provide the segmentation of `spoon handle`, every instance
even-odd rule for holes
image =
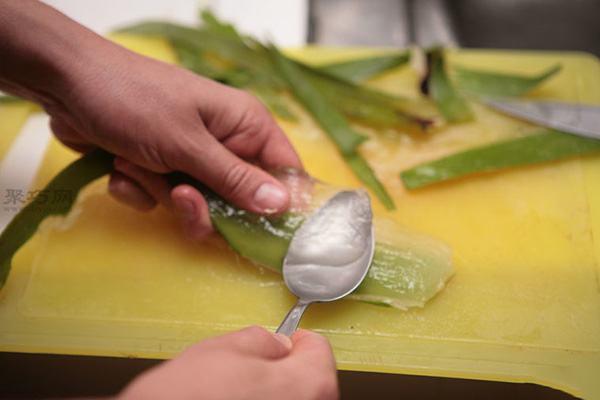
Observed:
[[[296,329],[304,312],[311,302],[300,299],[292,308],[287,315],[275,333],[280,333],[290,337]]]

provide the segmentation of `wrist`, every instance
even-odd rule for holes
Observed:
[[[10,0],[0,0],[0,59],[4,59],[0,66],[0,88],[43,105],[52,105],[68,94],[73,86],[81,77],[92,57],[98,56],[97,52],[101,52],[106,40],[52,8],[38,1],[22,0],[17,2]]]

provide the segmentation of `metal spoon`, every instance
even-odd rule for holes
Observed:
[[[277,332],[289,336],[295,331],[304,312],[311,303],[337,300],[347,295],[357,288],[368,272],[374,254],[374,236],[370,200],[365,190],[339,192],[313,213],[295,233],[283,262],[283,277],[288,289],[300,299],[284,319]]]

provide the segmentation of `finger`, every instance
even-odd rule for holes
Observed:
[[[181,221],[188,236],[195,240],[200,240],[204,239],[214,232],[210,218],[208,206],[203,196],[195,189],[188,185],[180,185],[171,190],[171,197],[174,211]]]
[[[170,194],[172,188],[162,175],[148,170],[132,163],[120,157],[115,157],[114,166],[116,170],[127,176],[134,181],[159,203],[171,210],[173,210],[173,206]]]
[[[264,169],[269,170],[284,167],[292,167],[303,171],[303,166],[299,156],[286,136],[273,121],[273,126],[260,151],[256,158],[259,163]]]
[[[299,378],[312,383],[304,388],[306,392],[303,398],[314,398],[334,400],[339,398],[339,387],[337,379],[337,371],[334,356],[330,345],[327,339],[323,336],[307,330],[298,330],[292,335],[293,347],[290,356],[285,359],[286,367],[301,375]]]
[[[286,188],[275,178],[259,168],[242,160],[226,148],[211,135],[207,134],[201,144],[194,140],[190,140],[185,148],[181,148],[175,152],[181,155],[172,161],[173,169],[183,171],[197,178],[201,177],[203,182],[233,204],[255,213],[266,214],[276,214],[285,211],[289,202],[289,194]]]
[[[187,235],[192,239],[197,240],[201,240],[213,233],[213,228],[211,222],[207,203],[202,195],[194,187],[187,185],[182,185],[172,188],[162,175],[147,170],[127,161],[128,160],[118,157],[115,160],[115,168],[131,177],[156,200],[175,213],[179,218]]]
[[[176,142],[177,150],[171,153],[179,155],[173,161],[176,165],[169,164],[174,170],[182,170],[196,177],[201,177],[203,182],[231,202],[250,211],[263,214],[276,214],[285,211],[289,203],[289,193],[282,184],[261,169],[243,161],[239,158],[251,159],[259,162],[262,167],[269,169],[282,166],[302,167],[299,158],[288,140],[266,109],[257,99],[245,92],[221,85],[215,82],[207,82],[202,86],[203,94],[202,99],[211,98],[210,102],[201,102],[197,105],[201,119],[195,132],[189,132],[186,139]],[[205,136],[199,141],[200,134]]]
[[[274,360],[282,358],[290,354],[291,344],[283,339],[261,327],[257,326],[252,326],[247,328],[201,342],[198,346],[217,347],[223,349],[233,350],[244,355],[263,359]]]
[[[157,204],[153,197],[149,194],[133,180],[125,175],[117,171],[116,171],[111,174],[109,182],[109,193],[118,200],[135,208],[142,210],[152,210]]]
[[[323,336],[312,331],[300,329],[293,333],[291,337],[293,345],[290,357],[298,362],[305,363],[305,365],[311,365],[324,371],[336,372],[336,365],[335,360],[331,346],[328,340]]]

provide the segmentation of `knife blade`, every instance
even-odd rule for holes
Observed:
[[[600,106],[575,104],[551,101],[503,100],[484,100],[485,104],[494,109],[507,115],[540,125],[565,132],[596,139],[600,139]]]

